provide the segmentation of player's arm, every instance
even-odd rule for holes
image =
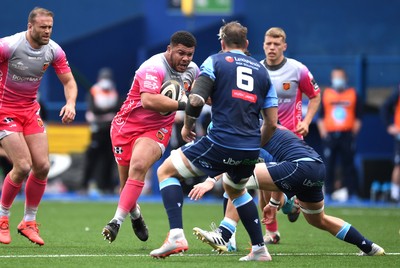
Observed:
[[[64,73],[56,74],[63,85],[66,102],[65,106],[63,106],[60,112],[59,116],[62,116],[62,122],[65,123],[70,123],[74,120],[76,113],[75,108],[77,95],[78,93],[77,85],[74,78],[71,72]]]
[[[182,101],[176,101],[165,96],[164,95],[146,92],[142,92],[141,95],[142,108],[158,112],[168,112],[180,110],[184,110],[186,106],[186,103]]]
[[[278,117],[277,112],[278,114],[278,110],[277,107],[272,107],[264,109],[263,109],[261,113],[263,118],[263,123],[261,129],[261,147],[263,147],[270,139],[275,131],[277,127]]]
[[[193,131],[197,118],[199,117],[203,107],[211,94],[213,88],[214,82],[210,77],[203,75],[196,80],[191,91],[189,95],[188,101],[185,112],[186,112],[184,123],[181,134],[183,139],[187,142],[191,141],[195,138],[195,134]]]
[[[307,112],[303,120],[299,122],[296,128],[296,132],[301,135],[306,136],[309,131],[309,126],[318,110],[321,102],[321,98],[320,89],[318,85],[312,75],[304,65],[300,78],[299,85],[300,91],[306,94],[309,99]]]
[[[209,177],[203,182],[195,185],[194,185],[188,196],[191,200],[195,200],[196,201],[202,198],[204,195],[206,193],[213,189],[214,186],[217,181],[219,181],[222,176],[223,175],[219,175],[213,178]]]
[[[275,221],[277,212],[280,208],[283,200],[284,199],[283,194],[282,192],[271,192],[271,196],[270,200],[266,200],[264,201],[269,201],[267,205],[263,208],[263,216],[262,223],[267,224],[269,224]]]

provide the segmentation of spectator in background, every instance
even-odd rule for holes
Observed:
[[[325,194],[329,197],[334,192],[335,174],[335,169],[338,155],[340,155],[343,178],[340,183],[347,189],[343,189],[345,194],[340,201],[346,201],[349,196],[357,196],[357,174],[354,163],[355,147],[355,139],[361,128],[361,104],[357,96],[356,90],[348,85],[347,75],[344,69],[340,68],[334,68],[331,73],[331,79],[332,87],[324,90],[322,97],[322,103],[319,115],[318,126],[320,135],[323,141],[325,161],[327,172],[325,184]],[[336,200],[335,195],[331,198]]]
[[[394,137],[395,143],[395,147],[394,168],[392,174],[391,196],[391,200],[395,202],[400,202],[400,85],[384,103],[381,109],[381,116],[384,123],[387,128],[387,132]],[[392,119],[394,114],[394,120]]]
[[[116,185],[113,179],[113,170],[115,165],[110,136],[110,130],[111,122],[120,106],[119,96],[114,84],[112,71],[108,68],[103,68],[99,71],[97,83],[92,86],[88,95],[88,109],[86,113],[86,121],[90,124],[91,136],[91,142],[86,152],[84,169],[82,183],[83,192],[87,192],[90,180],[95,179],[98,189],[103,193],[113,193]]]

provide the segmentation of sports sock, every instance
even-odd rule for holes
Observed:
[[[19,192],[22,186],[22,183],[18,184],[12,181],[9,174],[8,173],[4,180],[1,195],[1,205],[0,216],[9,216],[9,211],[16,196]]]
[[[397,201],[399,201],[400,199],[400,186],[394,183],[392,183],[391,186],[391,198]]]
[[[229,218],[225,217],[221,222],[218,228],[221,232],[221,235],[225,242],[228,242],[236,230],[237,222]]]
[[[132,209],[136,206],[137,200],[139,197],[144,186],[144,182],[137,180],[128,178],[124,187],[121,193],[117,211],[115,215],[114,219],[118,219],[117,220],[120,225]]]
[[[26,197],[24,215],[24,221],[31,221],[36,220],[36,216],[38,209],[38,207],[43,196],[47,183],[47,178],[44,180],[40,180],[34,176],[33,172],[31,172],[27,180],[25,188],[25,195]]]
[[[141,214],[140,209],[138,205],[136,205],[130,212],[130,217],[134,220],[138,219],[139,218]]]
[[[169,220],[170,230],[177,228],[183,229],[182,215],[183,197],[183,193],[180,182],[175,178],[170,177],[160,182],[160,190],[163,201],[164,206]]]
[[[250,237],[252,245],[256,245],[263,246],[264,244],[261,228],[260,221],[258,215],[257,207],[254,202],[250,194],[246,192],[245,194],[233,200],[233,204],[236,208],[242,222]]]
[[[367,239],[363,236],[353,227],[348,223],[346,221],[340,230],[336,235],[337,238],[357,246],[359,248],[363,251],[363,252],[368,253],[372,250],[372,242]]]
[[[276,218],[272,223],[266,224],[266,227],[265,227],[268,232],[272,232],[273,233],[278,231],[278,226]]]
[[[223,215],[225,216],[226,211],[228,202],[229,201],[229,197],[227,193],[225,192],[224,191],[223,198]]]

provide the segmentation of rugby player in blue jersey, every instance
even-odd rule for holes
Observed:
[[[250,237],[253,252],[239,260],[244,261],[270,261],[271,257],[264,243],[256,205],[253,201],[251,195],[246,192],[245,185],[252,174],[259,155],[260,145],[267,142],[276,128],[277,116],[277,100],[274,106],[268,103],[270,92],[276,95],[266,69],[256,60],[244,54],[248,47],[247,28],[236,22],[230,22],[221,27],[219,35],[221,42],[222,53],[212,55],[205,60],[200,69],[200,74],[193,85],[186,110],[185,122],[181,133],[184,140],[188,142],[194,141],[195,137],[194,129],[196,120],[200,113],[206,101],[210,97],[212,101],[212,119],[213,125],[206,136],[195,142],[190,143],[177,150],[171,152],[171,156],[161,165],[157,172],[160,184],[160,189],[163,201],[168,217],[170,228],[167,238],[161,247],[152,251],[150,255],[156,258],[162,258],[188,250],[188,244],[183,231],[182,216],[183,194],[178,178],[189,178],[207,176],[213,177],[219,174],[225,174],[223,180],[225,189],[237,211]],[[260,132],[260,112],[264,118]]]
[[[266,191],[273,191],[271,200],[264,208],[264,218],[262,222],[266,224],[275,219],[277,210],[282,207],[283,210],[290,211],[292,205],[286,201],[296,194],[299,201],[301,210],[308,223],[317,228],[327,231],[339,239],[357,246],[361,250],[360,255],[376,256],[385,254],[384,249],[367,239],[348,223],[336,217],[324,214],[324,197],[322,189],[325,177],[325,166],[317,152],[289,130],[278,127],[269,141],[261,150],[265,163],[257,163],[254,174],[246,184],[247,189],[258,189]],[[226,246],[230,238],[235,231],[239,218],[232,204],[228,203],[226,215],[217,229],[210,232],[194,227],[194,232],[202,241],[208,244],[221,253],[227,250]],[[208,180],[195,186],[188,196],[196,200],[202,197],[204,193],[212,189],[214,182]]]

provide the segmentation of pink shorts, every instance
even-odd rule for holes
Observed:
[[[0,139],[5,137],[12,133],[18,132],[22,132],[24,136],[33,134],[44,133],[46,132],[43,121],[39,115],[40,109],[40,105],[37,103],[33,108],[25,110],[21,110],[9,109],[2,107],[0,110]]]
[[[129,166],[132,153],[132,150],[137,139],[145,137],[153,140],[158,143],[163,155],[165,149],[168,145],[171,135],[172,127],[166,128],[161,128],[158,130],[150,130],[146,132],[136,133],[133,134],[128,137],[117,132],[118,131],[114,131],[112,126],[110,132],[113,149],[114,156],[116,161],[118,165],[125,166]]]

